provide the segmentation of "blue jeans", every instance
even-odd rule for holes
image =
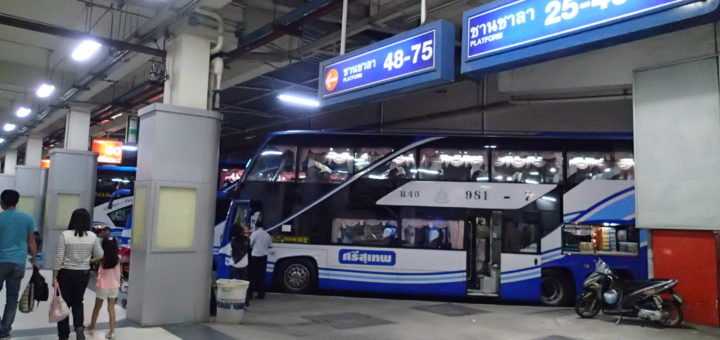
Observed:
[[[14,263],[0,263],[0,290],[2,290],[4,284],[6,288],[6,302],[3,315],[0,324],[0,338],[9,337],[12,325],[13,324],[18,306],[20,285],[25,272],[24,267]]]

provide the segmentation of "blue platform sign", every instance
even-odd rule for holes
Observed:
[[[494,71],[580,52],[663,33],[676,29],[711,21],[718,7],[718,0],[502,0],[465,12],[463,21],[462,72]],[[704,20],[691,20],[704,16]]]
[[[454,81],[454,26],[448,21],[437,21],[339,57],[323,62],[320,66],[319,96],[324,105],[357,100],[368,100]]]

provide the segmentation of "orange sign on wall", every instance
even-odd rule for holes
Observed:
[[[44,168],[50,168],[50,164],[51,164],[49,159],[42,159],[41,162],[41,167]]]
[[[92,145],[92,151],[99,154],[97,162],[101,163],[122,164],[122,149],[123,143],[119,141],[107,140],[93,140]]]

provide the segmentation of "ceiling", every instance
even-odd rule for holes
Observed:
[[[40,22],[159,49],[163,49],[165,32],[170,32],[191,16],[190,24],[212,32],[214,23],[211,19],[193,14],[192,10],[201,6],[213,9],[223,17],[225,30],[224,56],[232,55],[237,46],[248,48],[246,52],[227,59],[219,109],[225,116],[222,135],[238,134],[251,129],[327,112],[323,109],[307,109],[281,104],[276,98],[279,92],[288,91],[311,95],[316,95],[318,66],[322,61],[337,55],[339,37],[341,0],[22,0],[0,1],[0,14]],[[161,99],[150,79],[150,69],[163,69],[163,58],[115,49],[106,49],[89,62],[80,64],[67,57],[78,41],[8,26],[0,23],[0,124],[10,121],[22,126],[20,131],[4,135],[8,139],[15,139],[22,134],[36,133],[46,136],[46,145],[57,144],[62,140],[62,115],[56,113],[62,106],[74,101],[96,104],[94,134],[112,133],[123,127],[110,123],[108,112],[132,115],[140,107]],[[347,50],[352,50],[386,38],[419,25],[419,0],[349,0]],[[463,11],[490,1],[476,0],[428,0],[428,20],[447,19],[459,23]],[[75,88],[78,92],[65,102],[56,98],[46,101],[34,99],[34,88],[47,78],[57,85],[59,95]],[[35,114],[24,121],[13,116],[15,107],[21,104],[32,104]],[[109,127],[107,132],[101,127],[101,121]]]

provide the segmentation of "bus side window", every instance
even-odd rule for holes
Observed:
[[[416,165],[414,151],[410,151],[391,160],[377,167],[370,173],[363,178],[374,180],[414,179],[417,171],[415,167]]]
[[[318,147],[307,147],[301,149],[300,158],[301,165],[299,178],[301,182],[314,183],[340,183],[347,179],[352,172],[354,159],[350,148]]]
[[[634,180],[634,161],[632,152],[580,152],[574,151],[567,153],[568,161],[568,182],[574,184],[580,183],[585,180]]]
[[[257,159],[253,163],[251,171],[248,177],[249,181],[283,182],[294,181],[295,173],[295,160],[296,146],[268,146],[262,151]]]
[[[470,181],[475,182],[488,181],[487,162],[487,150],[463,149],[435,148],[425,148],[420,151],[421,158],[420,167],[418,171],[420,179],[429,180],[453,181],[466,182]]]
[[[498,182],[508,182],[534,184],[555,184],[560,183],[562,177],[562,170],[563,158],[561,152],[543,151],[513,151],[499,150],[493,152],[493,176],[492,180]]]

